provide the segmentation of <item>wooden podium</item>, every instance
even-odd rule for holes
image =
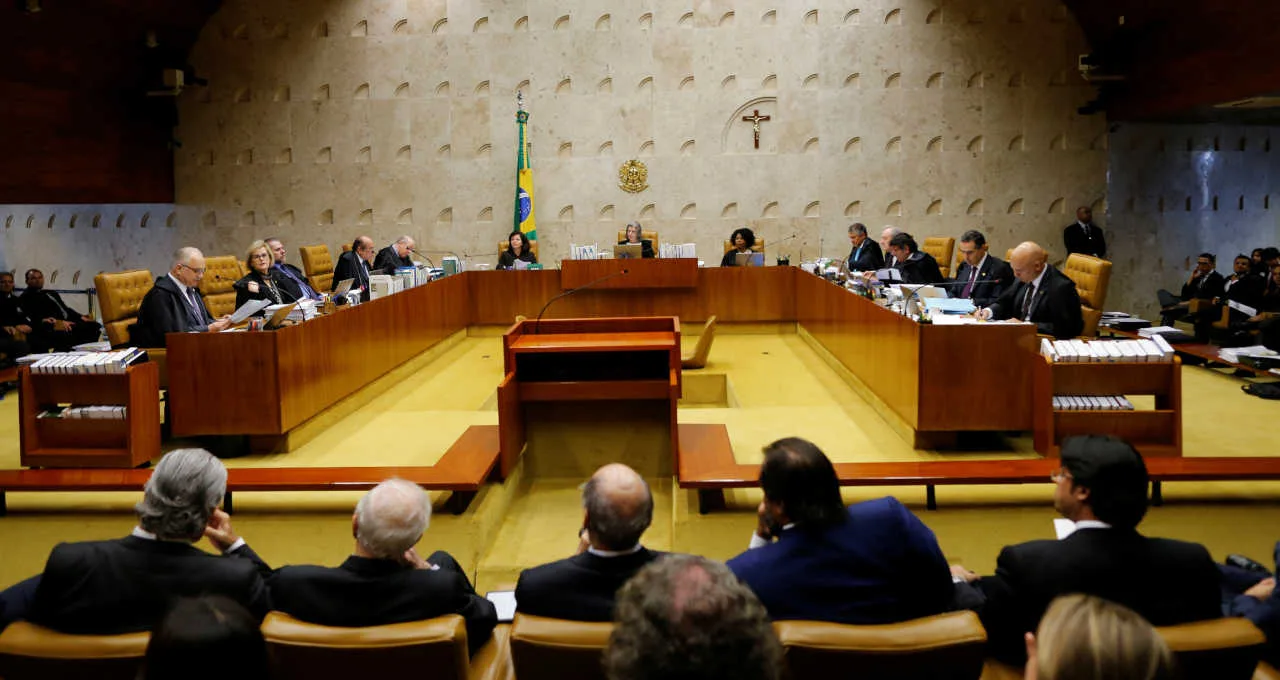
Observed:
[[[678,456],[677,404],[682,390],[679,319],[675,317],[637,317],[627,318],[544,319],[519,321],[503,337],[505,375],[497,390],[500,437],[500,472],[504,478],[512,471],[524,448],[527,436],[526,405],[542,402],[573,402],[623,400],[662,401],[669,419],[672,458]]]

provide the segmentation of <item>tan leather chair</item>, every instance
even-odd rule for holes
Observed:
[[[706,322],[693,351],[682,356],[682,369],[700,369],[706,367],[709,352],[715,337],[717,322],[717,316],[711,315]]]
[[[538,255],[538,244],[537,240],[529,240],[529,250],[532,252],[536,259]],[[498,251],[500,254],[506,252],[510,249],[510,245],[509,241],[503,241],[499,243]]]
[[[262,624],[262,631],[267,643],[273,678],[280,680],[290,679],[388,677],[402,674],[405,669],[430,669],[432,678],[466,680],[469,673],[468,646],[464,619],[458,615],[448,615],[428,620],[359,628],[338,628],[305,623],[280,612],[270,612]]]
[[[24,621],[18,621],[8,626],[0,636],[0,676],[8,680],[24,680],[28,679],[53,680],[92,678],[96,680],[134,680],[138,675],[150,637],[148,631],[117,635],[74,635],[61,633]]]
[[[521,680],[603,680],[604,676],[601,660],[601,655],[613,630],[613,623],[576,622],[517,613],[513,622],[510,635],[511,662],[515,677]]]
[[[101,314],[108,340],[113,347],[132,344],[128,328],[135,323],[143,299],[154,285],[154,278],[149,270],[129,270],[121,272],[97,274],[94,279]],[[164,348],[148,348],[147,352],[150,360],[158,365],[160,387],[168,387],[166,352]]]
[[[1010,262],[1012,258],[1012,253],[1016,249],[1012,248],[1007,249],[1005,254],[1005,258],[1004,258],[1006,262]]]
[[[642,229],[641,234],[641,238],[642,240],[646,239],[651,241],[653,250],[656,255],[659,251],[659,237],[658,232],[649,230]],[[622,229],[617,232],[618,235],[615,243],[621,242],[626,240],[626,230]]]
[[[951,274],[955,242],[955,237],[927,237],[920,246],[920,250],[929,254],[934,257],[944,278],[949,278]]]
[[[326,292],[331,291],[334,268],[334,261],[327,245],[301,246],[300,253],[304,272],[311,287],[318,292]]]
[[[1269,664],[1265,662],[1260,662],[1256,668],[1253,676],[1253,680],[1280,680],[1280,671]]]
[[[762,253],[765,252],[765,238],[757,237],[751,249],[754,252],[758,252]],[[731,241],[725,240],[723,243],[723,252],[726,253],[735,249]]]
[[[241,261],[233,255],[206,257],[206,271],[199,285],[199,289],[203,296],[206,307],[214,319],[233,313],[236,307],[236,294],[233,285],[241,276]]]
[[[1084,325],[1081,335],[1085,337],[1096,336],[1098,323],[1103,312],[1111,273],[1112,263],[1103,259],[1077,253],[1073,253],[1067,257],[1063,267],[1063,273],[1074,282],[1081,302]]]
[[[796,680],[852,676],[855,668],[857,678],[919,678],[978,679],[983,671],[987,635],[976,614],[969,610],[932,616],[894,624],[874,625],[853,625],[800,621],[776,622],[774,628],[783,646],[790,677]]]
[[[1246,619],[1237,617],[1224,618],[1155,628],[1177,658],[1184,680],[1248,680],[1253,677],[1266,642],[1264,634],[1252,623]]]

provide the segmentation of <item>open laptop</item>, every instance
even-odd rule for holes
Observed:
[[[340,297],[346,295],[351,289],[355,280],[354,278],[348,278],[339,282],[333,293],[333,297]]]
[[[735,253],[735,262],[736,266],[745,266],[764,267],[764,253],[755,252],[749,253]]]
[[[276,309],[273,314],[269,317],[264,325],[264,330],[273,330],[281,327],[292,310],[299,304],[295,302],[283,305]]]
[[[614,248],[615,259],[638,259],[642,257],[643,253],[643,244],[636,244],[629,243],[625,244],[619,244]]]

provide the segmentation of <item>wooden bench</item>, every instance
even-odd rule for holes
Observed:
[[[347,491],[370,489],[391,476],[414,482],[426,490],[447,490],[453,492],[445,504],[445,509],[455,514],[462,513],[488,478],[499,456],[498,426],[470,426],[434,466],[376,467],[250,468],[229,468],[227,486],[222,507],[228,512],[233,512],[233,493],[244,491]],[[0,517],[7,513],[5,492],[50,491],[140,491],[152,472],[146,469],[35,469],[35,470],[0,470]]]
[[[1050,473],[1061,464],[1056,458],[1009,460],[839,463],[834,465],[841,486],[925,486],[927,509],[937,509],[936,485],[1018,484],[1048,482]],[[680,429],[681,454],[677,478],[681,487],[697,489],[699,499],[699,512],[705,513],[725,507],[724,488],[755,488],[758,484],[759,464],[739,464],[734,458],[727,431],[723,425],[697,425],[681,424]],[[1152,504],[1162,504],[1161,482],[1207,481],[1280,480],[1280,457],[1234,457],[1160,458],[1152,457],[1145,460],[1152,483]]]

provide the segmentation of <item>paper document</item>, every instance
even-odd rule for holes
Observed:
[[[954,298],[924,297],[925,307],[931,312],[935,313],[950,314],[966,314],[974,312],[976,308],[971,299]]]
[[[493,591],[487,592],[485,596],[490,602],[494,604],[497,614],[497,620],[500,622],[509,622],[513,620],[517,604],[513,590],[505,590],[503,591]]]
[[[1233,300],[1228,302],[1228,307],[1237,310],[1250,317],[1257,315],[1257,309],[1253,307],[1243,304]]]
[[[266,299],[249,300],[234,312],[231,317],[232,326],[242,323],[251,316],[268,306],[271,302]]]
[[[901,281],[902,279],[900,270],[893,268],[884,268],[876,271],[876,278],[881,281]]]

